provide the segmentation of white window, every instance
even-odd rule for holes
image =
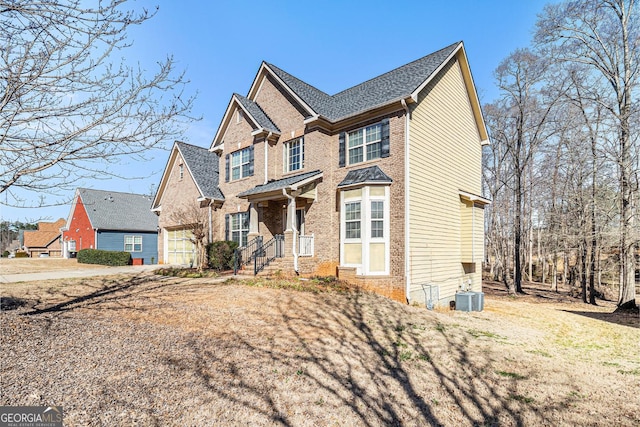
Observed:
[[[179,166],[179,179],[182,180],[184,176],[184,166],[185,165],[181,164]]]
[[[375,159],[381,157],[382,133],[382,125],[380,123],[373,125],[353,131],[347,133],[348,159],[348,163],[353,164]]]
[[[250,166],[251,160],[251,155],[250,148],[245,148],[245,149],[237,151],[231,154],[231,180],[234,180],[250,176],[251,174],[251,170]]]
[[[284,145],[284,173],[300,170],[304,167],[304,140],[302,137],[286,142]]]
[[[249,212],[231,214],[231,225],[230,223],[231,240],[236,242],[240,246],[247,246],[247,238],[249,230]]]
[[[124,239],[124,251],[131,252],[141,252],[142,250],[142,236],[125,236]]]
[[[390,256],[389,229],[389,186],[366,186],[361,188],[341,191],[341,231],[340,264],[349,267],[356,267],[358,275],[389,275]]]
[[[238,108],[236,118],[236,123],[241,123],[243,119],[243,112],[240,108],[239,110]]]
[[[345,239],[361,239],[361,202],[359,201],[357,202],[349,202],[345,203]]]

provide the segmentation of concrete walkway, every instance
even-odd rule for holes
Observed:
[[[0,274],[0,283],[9,283],[24,282],[39,281],[55,279],[76,278],[85,277],[102,276],[122,274],[135,274],[148,271],[152,271],[164,267],[157,265],[143,265],[141,266],[130,266],[108,267],[101,268],[83,269],[65,270],[45,272],[33,273],[7,274],[8,275]]]

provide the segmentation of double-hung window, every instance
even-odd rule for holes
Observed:
[[[284,173],[300,170],[304,167],[304,141],[303,137],[286,142],[284,145]]]
[[[142,252],[142,236],[128,235],[124,237],[124,251],[129,252]]]
[[[376,159],[381,157],[382,125],[379,123],[347,133],[348,145],[348,163],[353,164]]]
[[[247,148],[231,153],[231,180],[235,180],[246,177],[251,176],[251,170],[250,166],[251,162],[250,149]]]
[[[236,242],[240,246],[247,246],[247,238],[249,230],[249,213],[247,212],[240,213],[232,214],[230,218],[231,225],[230,223],[231,240]]]

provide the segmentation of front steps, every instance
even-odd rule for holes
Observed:
[[[258,273],[258,276],[264,277],[281,275],[290,274],[294,274],[293,265],[293,257],[284,257],[282,258],[276,258],[267,265],[266,265],[262,271]],[[249,263],[237,272],[238,275],[247,276],[254,276],[254,267],[253,263]]]

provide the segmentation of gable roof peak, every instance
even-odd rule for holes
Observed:
[[[281,81],[291,92],[295,96],[301,99],[308,107],[312,116],[322,116],[331,121],[335,122],[412,96],[415,91],[447,62],[462,46],[462,41],[458,41],[427,55],[332,95],[326,93],[288,73],[273,64],[263,61],[263,65]],[[255,86],[255,81],[249,93],[251,97]]]

